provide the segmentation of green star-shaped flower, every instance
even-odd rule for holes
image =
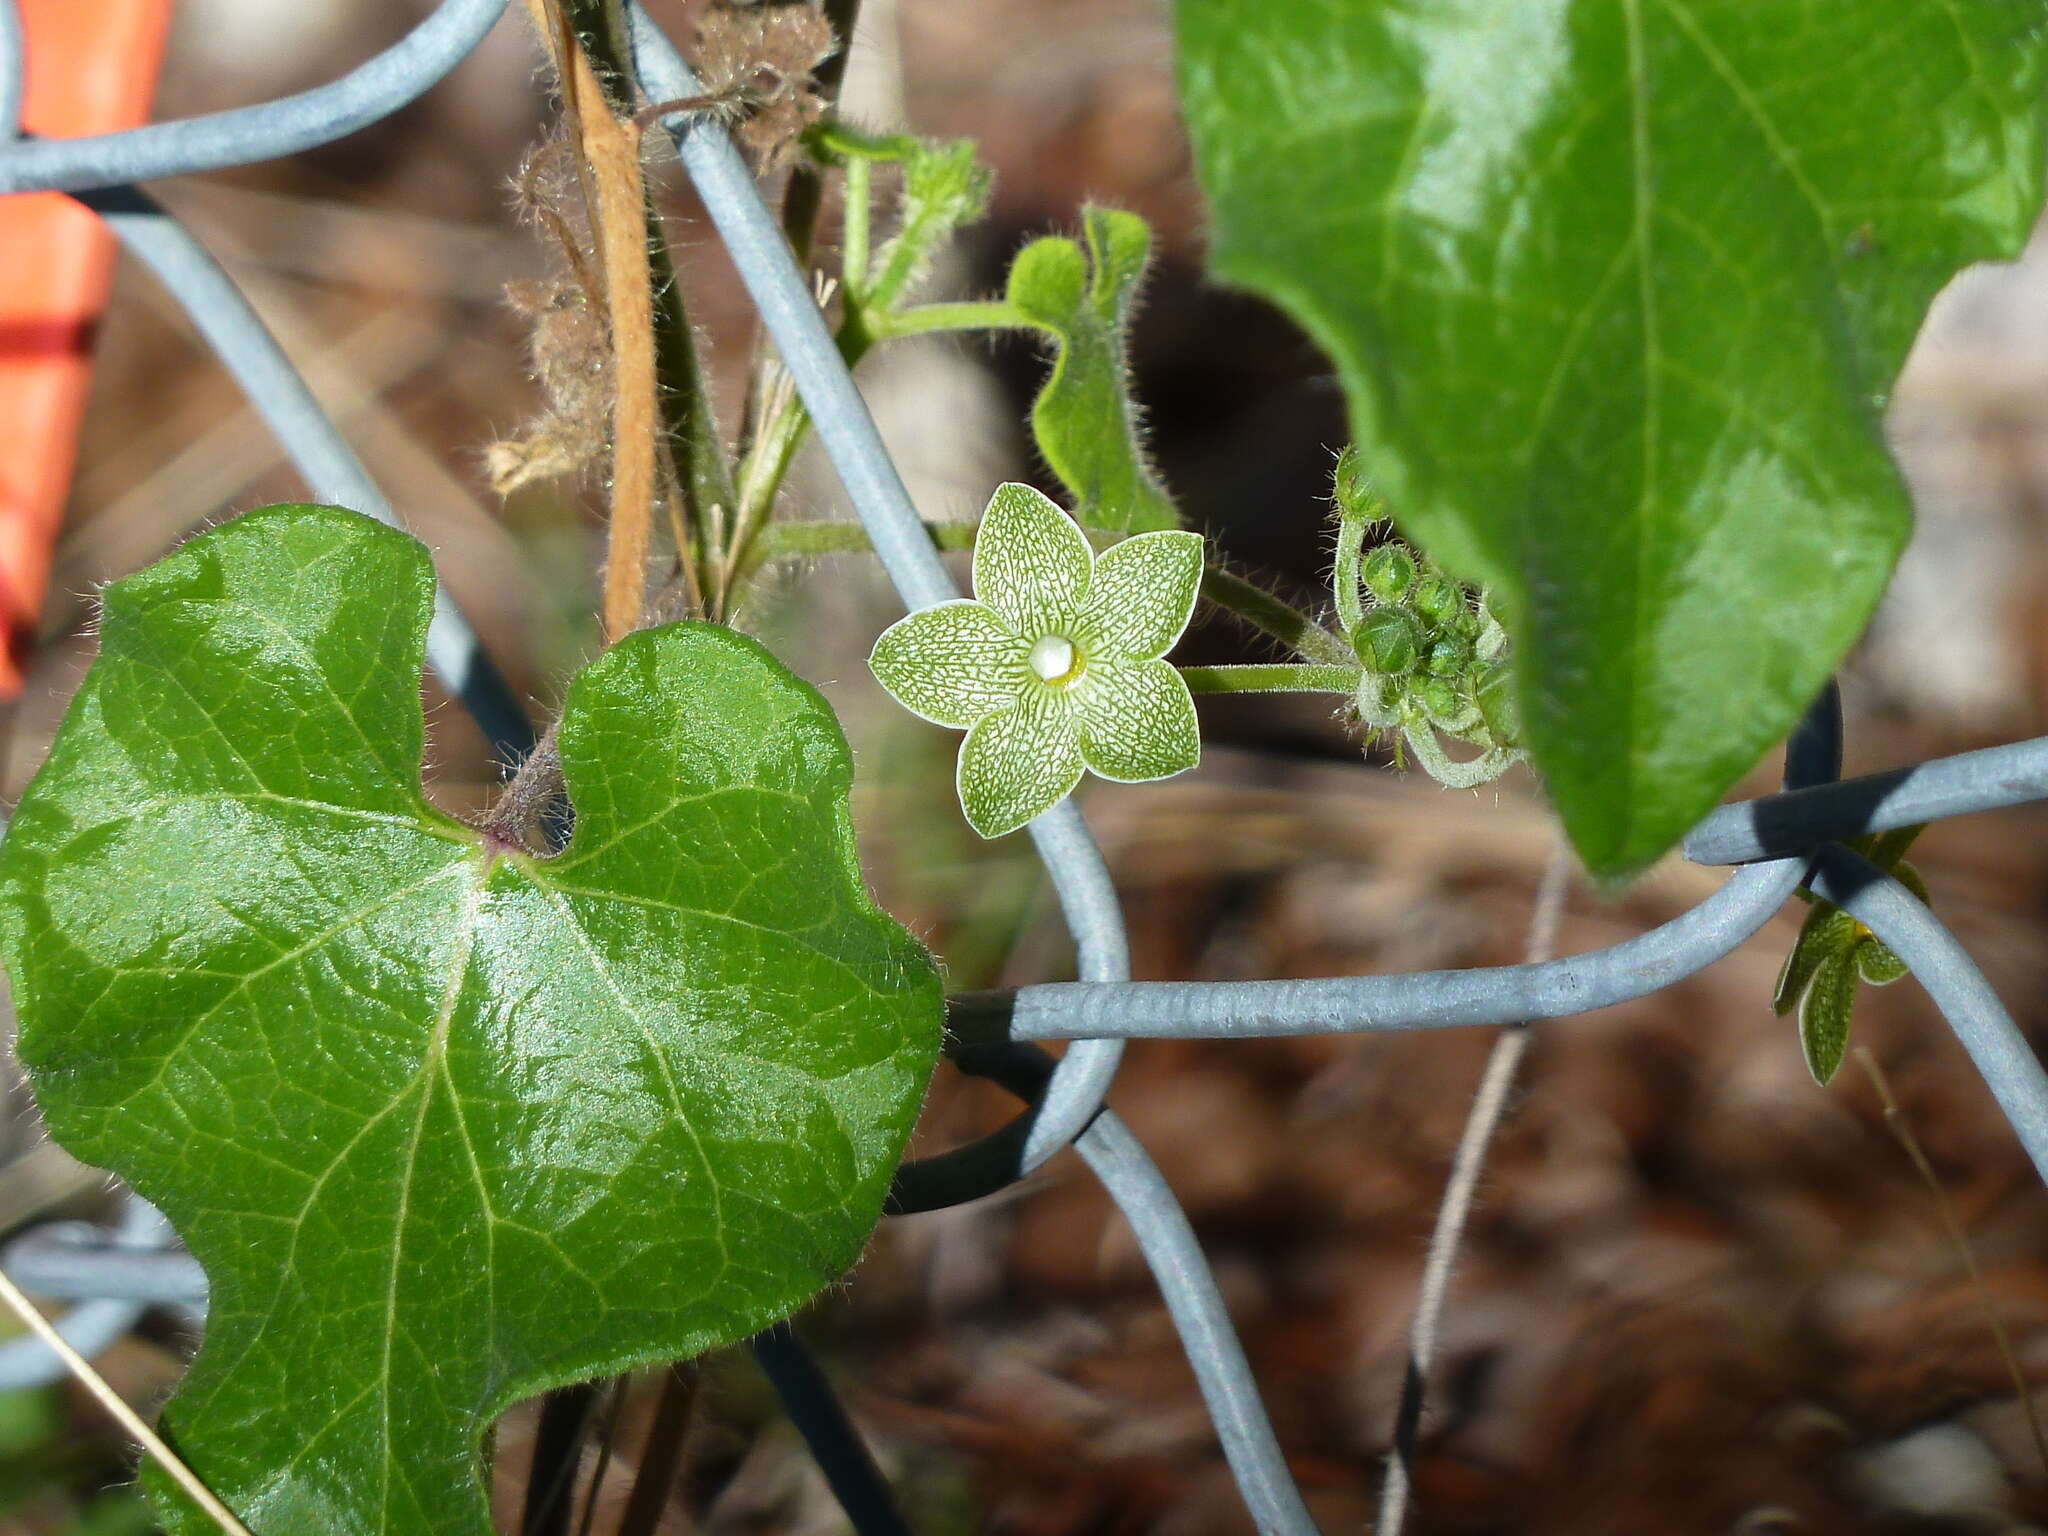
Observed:
[[[1166,778],[1196,765],[1201,748],[1192,700],[1182,676],[1162,658],[1186,629],[1204,570],[1201,537],[1186,531],[1147,532],[1121,541],[1097,557],[1073,518],[1033,488],[1011,482],[997,488],[981,521],[973,552],[974,599],[951,600],[906,616],[880,635],[868,662],[876,677],[906,709],[934,723],[968,730],[958,759],[957,788],[964,815],[977,832],[990,839],[1021,827],[1071,793],[1085,768],[1110,781],[1137,782]]]

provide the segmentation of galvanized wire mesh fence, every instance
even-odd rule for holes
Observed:
[[[2048,1075],[1969,956],[1922,902],[1838,840],[1860,833],[2048,798],[2048,740],[2031,741],[1838,784],[1841,716],[1831,689],[1788,743],[1785,794],[1717,810],[1687,840],[1695,861],[1741,866],[1714,896],[1662,927],[1606,949],[1539,963],[1466,970],[1299,981],[1132,983],[1123,921],[1103,859],[1071,802],[1040,818],[1030,830],[1078,949],[1080,980],[954,999],[951,1052],[959,1065],[1013,1090],[1028,1106],[1011,1125],[980,1142],[902,1167],[888,1208],[901,1215],[976,1199],[1017,1180],[1071,1144],[1121,1207],[1163,1293],[1248,1508],[1265,1531],[1313,1530],[1194,1232],[1144,1147],[1103,1103],[1126,1038],[1233,1038],[1524,1023],[1578,1014],[1658,991],[1712,964],[1756,932],[1802,883],[1857,917],[1904,960],[1950,1022],[2041,1174],[2048,1179]],[[277,436],[315,497],[396,523],[392,508],[232,282],[192,236],[132,183],[258,162],[324,144],[378,120],[419,96],[477,46],[507,0],[445,0],[401,42],[331,85],[263,105],[106,136],[57,142],[19,136],[23,44],[11,0],[0,3],[0,193],[65,190],[93,209],[177,300]],[[677,151],[770,333],[873,546],[906,606],[921,607],[957,596],[753,175],[716,119],[700,113],[669,120]],[[0,1261],[25,1289],[75,1302],[61,1329],[87,1355],[107,1347],[153,1305],[203,1311],[206,1279],[153,1210],[135,1201],[114,1230],[50,1224],[16,1238]],[[785,1327],[752,1344],[859,1531],[902,1530],[885,1486],[820,1374]],[[532,729],[460,613],[443,597],[429,639],[429,662],[508,755],[531,746]],[[681,55],[637,7],[632,15],[639,75],[655,100],[685,101],[701,90]],[[61,1367],[40,1343],[0,1345],[0,1390],[52,1379]],[[1076,1042],[1057,1063],[1032,1042]]]

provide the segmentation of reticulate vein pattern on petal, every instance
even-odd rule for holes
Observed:
[[[1186,771],[1200,759],[1200,740],[1192,699],[1181,675],[1163,659],[1191,620],[1203,569],[1202,539],[1191,531],[1154,531],[1124,540],[1098,557],[1077,523],[1051,500],[1028,486],[1008,482],[997,489],[982,520],[973,552],[974,598],[949,601],[906,616],[879,636],[869,661],[876,678],[907,710],[934,723],[967,730],[955,778],[964,815],[978,833],[991,838],[1016,830],[1070,794],[1085,769],[1118,782],[1152,781]]]

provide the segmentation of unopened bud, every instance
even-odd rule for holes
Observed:
[[[1471,612],[1465,594],[1456,582],[1440,574],[1433,573],[1423,577],[1416,585],[1412,601],[1414,608],[1435,630],[1455,630],[1463,627],[1464,616]]]
[[[1442,678],[1424,677],[1414,685],[1413,696],[1431,720],[1438,723],[1454,720],[1466,715],[1467,709],[1453,686]]]
[[[1423,659],[1423,665],[1426,671],[1437,677],[1454,678],[1460,676],[1468,669],[1473,659],[1473,653],[1469,642],[1453,634],[1447,634],[1431,644]]]
[[[1367,473],[1363,456],[1354,444],[1346,447],[1340,455],[1334,475],[1334,496],[1343,512],[1377,518],[1380,514],[1379,500]]]
[[[1475,702],[1496,744],[1503,746],[1518,746],[1521,740],[1521,720],[1511,667],[1497,663],[1481,675],[1475,690]]]
[[[1406,595],[1415,582],[1417,571],[1413,557],[1397,543],[1378,546],[1366,555],[1361,566],[1361,579],[1365,587],[1382,603],[1397,603]]]
[[[1420,657],[1421,639],[1419,628],[1412,616],[1401,609],[1374,609],[1365,616],[1352,636],[1354,648],[1362,665],[1370,671],[1390,676],[1402,676],[1414,670]]]

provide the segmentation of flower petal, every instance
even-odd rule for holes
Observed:
[[[999,613],[1027,640],[1066,628],[1078,612],[1093,569],[1094,555],[1078,525],[1057,504],[1029,486],[1008,482],[997,488],[982,519],[974,544],[973,575],[976,597]]]
[[[1825,902],[1816,902],[1807,914],[1779,976],[1773,999],[1774,1012],[1780,1017],[1792,1011],[1802,999],[1818,970],[1824,965],[1851,955],[1859,942],[1860,926],[1852,915]]]
[[[958,728],[970,726],[991,712],[1009,708],[1024,690],[1028,678],[1027,647],[985,604],[961,598],[909,614],[881,633],[868,662],[878,681],[909,711],[935,723]]]
[[[1873,986],[1887,985],[1909,974],[1909,968],[1891,948],[1873,936],[1863,940],[1853,951],[1857,973],[1861,980]]]
[[[1063,799],[1078,783],[1082,770],[1073,712],[1067,701],[1042,688],[1027,689],[1015,707],[985,716],[970,729],[960,751],[956,779],[958,795],[967,820],[982,837],[993,838],[1017,829]]]
[[[1857,985],[1856,964],[1848,954],[1832,956],[1815,971],[1798,1007],[1798,1022],[1802,1052],[1814,1080],[1824,1087],[1836,1072],[1846,1052]]]
[[[1127,664],[1096,662],[1073,689],[1079,705],[1081,756],[1087,766],[1101,777],[1121,782],[1141,782],[1169,777],[1197,765],[1200,755],[1200,739],[1193,703],[1185,681],[1171,665],[1159,659]]]
[[[1184,531],[1157,531],[1132,536],[1104,551],[1098,558],[1087,591],[1082,622],[1086,639],[1105,652],[1134,660],[1148,660],[1164,656],[1189,625],[1203,573],[1203,542],[1200,534]]]

